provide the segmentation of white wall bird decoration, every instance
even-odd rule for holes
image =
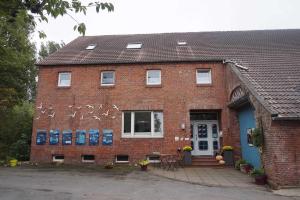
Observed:
[[[100,104],[98,108],[99,110],[102,109],[102,104]]]
[[[40,112],[43,114],[45,114],[46,110],[47,109],[43,110]]]
[[[86,105],[86,107],[93,109],[94,109],[94,106],[90,105]]]
[[[119,108],[114,104],[113,103],[113,108],[119,111]]]
[[[47,115],[52,118],[55,116],[55,112],[52,112],[54,113]]]
[[[84,117],[83,116],[82,114],[80,120],[83,120]]]
[[[76,110],[73,114],[67,115],[73,118],[74,118],[76,114]]]
[[[109,112],[109,110],[108,110],[104,113],[102,113],[102,115],[107,116],[108,116]]]
[[[74,106],[72,105],[67,106],[70,108],[71,108]]]
[[[97,116],[94,115],[93,118],[100,121],[101,119]]]
[[[83,106],[78,106],[77,109],[81,109],[82,107]]]
[[[37,107],[37,109],[42,109],[43,105],[41,101],[40,106]]]

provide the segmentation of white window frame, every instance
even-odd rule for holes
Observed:
[[[58,75],[58,87],[70,87],[71,85],[72,76],[71,72],[59,72]],[[70,76],[70,81],[69,85],[62,85],[60,84],[61,80],[61,75],[63,75],[64,74],[69,74]]]
[[[114,86],[115,85],[115,71],[101,71],[101,81],[100,79],[101,86]],[[113,80],[114,82],[111,84],[112,83],[108,84],[102,82],[103,80],[103,74],[106,73],[113,73]]]
[[[118,156],[122,156],[124,155],[116,155],[115,159],[115,163],[129,163],[129,157],[130,156],[126,155],[123,156],[128,156],[128,160],[124,161],[120,161],[116,158],[118,158]]]
[[[126,111],[122,112],[122,138],[163,138],[164,136],[164,119],[163,112],[161,111],[151,111],[145,110],[147,111]],[[151,112],[151,132],[134,132],[135,114],[135,113],[139,112]],[[130,112],[131,114],[131,132],[129,133],[124,133],[124,113],[126,112]],[[162,113],[162,117],[161,132],[154,132],[155,129],[154,124],[154,113],[155,113],[158,112]]]
[[[88,156],[85,154],[81,156],[83,157],[81,159],[82,163],[95,163],[95,159],[96,159],[95,155],[92,156],[94,156],[94,160],[86,160],[85,161],[84,156]]]
[[[201,69],[196,69],[196,83],[199,85],[207,85],[212,84],[212,70],[208,68],[205,68]],[[204,83],[198,82],[198,72],[208,72],[209,74],[209,82]]]
[[[143,44],[140,42],[136,42],[134,43],[128,43],[126,47],[126,49],[141,49]]]
[[[146,84],[149,85],[161,85],[161,70],[147,70],[146,77]],[[159,82],[157,83],[149,83],[148,79],[149,80],[148,74],[149,76],[149,72],[153,71],[151,72],[155,71],[158,71],[159,73]]]
[[[57,159],[56,156],[65,156],[63,155],[52,155],[52,160],[53,162],[62,163],[64,162],[64,159]]]

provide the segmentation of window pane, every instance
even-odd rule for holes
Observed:
[[[135,117],[134,132],[151,132],[151,112],[135,112]]]
[[[124,133],[131,133],[131,112],[125,112],[124,115]]]
[[[101,83],[104,84],[114,84],[114,72],[102,72],[102,78]]]
[[[161,84],[161,71],[159,70],[148,70],[147,73],[147,84]]]
[[[162,133],[162,129],[163,117],[163,113],[161,112],[154,112],[154,132],[158,133]]]
[[[208,150],[208,141],[199,141],[198,146],[199,146],[199,150]]]
[[[61,86],[70,86],[71,80],[71,73],[59,73],[59,81],[58,85]]]
[[[200,84],[210,84],[211,82],[211,71],[209,70],[197,70],[197,83]]]
[[[207,138],[208,137],[207,130],[207,125],[205,124],[201,124],[199,125],[198,126],[198,137],[201,138]]]

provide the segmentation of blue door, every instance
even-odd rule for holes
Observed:
[[[238,111],[240,130],[240,138],[242,154],[242,158],[253,165],[255,169],[256,168],[260,168],[261,167],[261,163],[260,154],[258,148],[250,144],[249,143],[248,133],[253,128],[255,128],[255,122],[254,111],[252,107],[250,106],[245,106],[240,110]]]

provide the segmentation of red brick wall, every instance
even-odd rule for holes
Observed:
[[[300,185],[300,154],[298,148],[300,145],[300,125],[299,121],[273,121],[269,112],[257,100],[251,93],[249,95],[251,104],[255,109],[256,126],[262,122],[264,133],[265,142],[262,155],[263,161],[263,165],[268,176],[269,182],[275,186],[296,185]],[[229,116],[228,125],[232,144],[235,148],[235,158],[237,159],[241,157],[239,124],[238,120],[237,113],[234,109],[228,109]],[[226,70],[226,77],[227,99],[229,100],[231,92],[236,87],[240,85],[247,90],[247,86],[243,84],[229,66]]]
[[[80,156],[83,154],[92,154],[96,155],[96,162],[100,163],[108,160],[112,160],[116,154],[129,154],[131,162],[143,158],[146,154],[150,154],[154,151],[158,151],[162,153],[176,153],[177,148],[190,143],[183,141],[175,142],[174,137],[190,137],[190,132],[189,127],[190,122],[189,117],[189,110],[196,109],[222,110],[221,115],[221,125],[225,141],[229,143],[228,134],[228,125],[226,109],[226,96],[224,75],[225,71],[224,65],[217,63],[194,63],[192,64],[168,64],[105,66],[72,66],[50,67],[41,67],[39,71],[39,79],[36,106],[42,103],[45,108],[52,106],[56,114],[54,118],[47,117],[47,114],[41,114],[40,110],[36,109],[33,131],[31,154],[31,160],[38,162],[50,162],[53,154],[65,154],[65,162],[80,162]],[[112,109],[113,104],[117,105],[122,110],[162,110],[164,115],[164,138],[160,139],[121,139],[121,129],[122,121],[121,112]],[[113,129],[114,133],[114,137],[113,146],[77,146],[75,144],[74,133],[76,129],[100,129],[100,133],[105,128]],[[47,137],[47,145],[36,145],[36,129],[43,129],[49,130],[58,128],[62,133],[62,130],[71,129],[73,132],[73,144],[69,146],[61,146],[61,133],[60,136],[60,144],[49,146]],[[115,116],[115,119],[108,118],[104,118],[100,121],[94,120],[87,112],[86,104],[98,106],[103,103],[103,112],[110,108],[110,116]],[[213,84],[209,86],[196,86],[196,68],[211,68]],[[146,71],[147,69],[162,69],[162,83],[161,87],[146,87]],[[103,70],[115,70],[116,78],[116,82],[114,87],[105,88],[100,86],[100,72]],[[57,88],[58,71],[72,71],[72,86],[69,88]],[[74,119],[66,115],[75,111],[77,106],[83,106],[78,110]],[[180,123],[186,123],[186,130],[180,130]],[[80,120],[81,114],[84,114],[84,119]],[[70,109],[68,105],[74,105]],[[40,115],[40,119],[35,119]]]

